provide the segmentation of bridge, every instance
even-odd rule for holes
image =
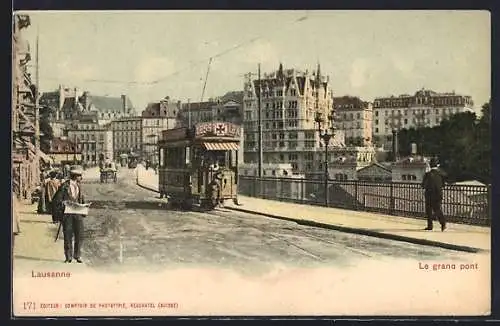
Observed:
[[[26,278],[33,270],[66,270],[75,275],[71,288],[83,291],[89,298],[107,296],[101,292],[120,293],[116,277],[129,293],[147,293],[149,299],[160,293],[173,293],[172,286],[190,289],[193,281],[198,285],[196,291],[209,300],[216,300],[214,289],[239,293],[244,296],[260,278],[270,277],[289,289],[303,286],[302,294],[312,290],[328,302],[337,298],[338,291],[349,291],[351,298],[364,297],[368,285],[374,291],[390,295],[392,305],[386,306],[389,313],[405,300],[401,293],[422,293],[422,302],[432,302],[432,308],[451,313],[467,307],[473,310],[488,293],[489,288],[466,285],[483,283],[489,279],[490,227],[452,222],[446,231],[422,231],[426,221],[416,218],[273,200],[242,195],[238,206],[230,204],[210,212],[177,210],[166,206],[167,200],[157,195],[157,174],[139,165],[136,169],[120,168],[117,183],[100,183],[98,169],[84,171],[83,188],[87,200],[93,203],[90,214],[85,220],[83,251],[84,264],[63,264],[64,257],[62,240],[54,242],[57,226],[50,222],[50,216],[37,214],[35,205],[18,203],[21,232],[16,238],[14,249],[14,280],[25,285],[17,293],[20,297],[42,281]],[[478,269],[446,274],[424,274],[425,263],[429,266],[472,266]],[[264,301],[255,304],[272,304],[267,285],[252,292]],[[305,312],[328,314],[332,311],[318,302]],[[252,300],[246,299],[238,312],[248,314]],[[459,306],[454,306],[453,300],[438,300],[444,296],[463,298]],[[64,295],[64,288],[51,288],[51,296]],[[280,302],[291,302],[298,297],[280,295]],[[435,297],[436,284],[449,284],[440,288],[439,295]],[[34,301],[43,295],[29,292]],[[100,275],[95,278],[83,279],[84,275]],[[228,284],[236,276],[240,283]],[[168,285],[170,290],[157,291]],[[335,290],[324,292],[325,286]]]

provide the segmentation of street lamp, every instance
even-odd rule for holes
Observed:
[[[326,122],[322,116],[320,112],[316,112],[315,121],[318,125],[318,132],[319,138],[323,141],[325,149],[325,168],[324,172],[325,204],[328,208],[329,193],[328,184],[329,175],[328,170],[328,164],[329,160],[328,153],[328,147],[330,139],[334,137],[334,118],[333,114],[329,114]],[[322,130],[322,125],[326,123],[326,125]]]

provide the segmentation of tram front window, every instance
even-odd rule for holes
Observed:
[[[216,165],[220,168],[225,167],[227,166],[226,161],[226,151],[208,151],[207,154],[208,165]]]

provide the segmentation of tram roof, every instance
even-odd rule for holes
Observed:
[[[190,128],[185,127],[172,129],[163,130],[161,140],[165,142],[181,140],[201,140],[208,139],[212,140],[231,141],[238,140],[241,136],[241,126],[228,122],[205,122],[203,123],[199,123]]]

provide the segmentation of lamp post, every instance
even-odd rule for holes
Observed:
[[[325,201],[325,206],[328,207],[329,196],[328,181],[329,177],[328,168],[329,157],[328,156],[328,147],[330,139],[334,137],[334,128],[333,124],[334,120],[333,114],[328,115],[327,121],[324,120],[319,112],[316,112],[315,121],[318,126],[318,132],[319,138],[323,141],[325,149],[324,185]],[[327,125],[322,129],[323,124]]]

